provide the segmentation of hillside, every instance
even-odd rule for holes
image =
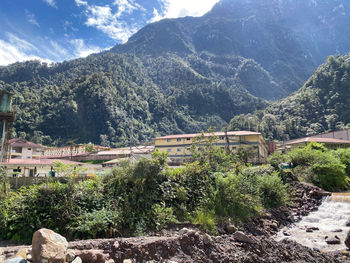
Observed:
[[[229,126],[231,130],[248,128],[247,129],[262,131],[267,138],[272,139],[286,140],[304,136],[317,134],[328,130],[341,129],[350,126],[350,54],[336,57],[332,56],[328,57],[326,63],[320,66],[299,91],[283,99],[272,104],[263,111],[258,111],[253,114],[236,116],[231,121]]]
[[[7,67],[0,68],[0,78],[7,82],[0,82],[0,87],[15,92],[15,103],[18,109],[15,127],[18,136],[29,138],[39,143],[52,144],[63,144],[72,139],[76,143],[89,141],[106,145],[116,146],[150,141],[159,134],[163,134],[200,131],[210,126],[221,127],[223,123],[228,122],[233,115],[241,113],[247,113],[254,109],[263,109],[267,104],[262,100],[254,97],[245,90],[228,82],[216,83],[205,77],[201,76],[176,59],[171,69],[165,65],[161,67],[162,72],[159,76],[162,82],[169,81],[168,89],[163,90],[148,76],[152,73],[157,76],[157,67],[153,70],[145,69],[137,57],[107,53],[102,55],[60,63],[50,67],[38,62],[17,63]],[[176,70],[177,77],[166,77],[166,71]]]
[[[169,53],[177,54],[187,61],[188,56],[195,54],[209,53],[219,57],[238,56],[250,59],[261,68],[271,81],[260,82],[261,71],[248,67],[237,71],[237,79],[242,81],[245,88],[255,96],[271,100],[283,97],[300,88],[307,79],[329,55],[344,54],[350,51],[350,36],[349,32],[350,24],[350,2],[343,0],[334,0],[330,1],[320,0],[275,0],[271,1],[257,0],[222,0],[207,14],[199,18],[188,17],[177,19],[168,19],[148,25],[132,36],[126,44],[115,46],[112,51],[118,53],[136,54],[141,57],[148,56],[156,57],[163,56]],[[218,77],[227,77],[227,75],[221,75]]]
[[[236,115],[245,114],[264,109],[268,104],[265,100],[274,100],[285,96],[298,89],[329,54],[350,52],[350,34],[349,3],[344,0],[325,1],[299,0],[270,1],[254,0],[235,1],[223,0],[203,17],[188,17],[176,19],[167,19],[148,25],[131,37],[127,43],[116,46],[110,50],[84,58],[50,65],[36,61],[12,64],[6,67],[0,67],[0,86],[14,92],[18,113],[15,127],[16,135],[45,144],[65,144],[72,139],[77,143],[90,141],[96,143],[115,146],[139,143],[149,141],[156,136],[172,133],[198,132],[211,126],[221,127]]]

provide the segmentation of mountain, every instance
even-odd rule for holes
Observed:
[[[108,53],[51,65],[34,61],[22,63],[16,63],[6,67],[0,67],[0,88],[12,91],[14,95],[14,102],[18,109],[15,127],[18,136],[24,137],[39,143],[60,145],[72,141],[78,143],[91,141],[105,145],[118,146],[143,142],[150,142],[155,136],[173,133],[191,132],[205,130],[210,126],[220,127],[231,119],[232,115],[251,112],[252,110],[265,108],[268,104],[263,100],[252,96],[245,90],[228,80],[220,83],[216,83],[205,77],[198,74],[184,62],[174,57],[170,68],[169,60],[162,64],[163,59],[159,58],[158,67],[152,66],[153,70],[145,68],[139,59],[134,56]],[[165,91],[158,86],[156,82],[168,83],[168,87]],[[167,72],[176,72],[168,77]]]
[[[40,143],[53,144],[63,144],[69,141],[98,143],[115,146],[139,143],[149,141],[156,136],[171,133],[198,132],[211,126],[220,127],[230,121],[233,116],[264,109],[268,104],[266,100],[272,101],[287,95],[299,88],[327,56],[350,51],[349,17],[350,11],[349,3],[344,0],[274,0],[270,1],[256,0],[222,0],[212,10],[202,17],[188,17],[176,19],[167,19],[147,25],[131,37],[126,44],[117,45],[109,51],[84,58],[50,65],[36,61],[17,63],[0,68],[0,87],[13,91],[18,110],[15,128],[17,134]]]
[[[229,125],[229,130],[242,129],[246,128],[253,130],[258,130],[264,133],[267,138],[272,139],[287,140],[305,136],[317,134],[325,131],[345,128],[350,126],[350,53],[344,56],[332,56],[328,57],[326,63],[320,66],[316,71],[303,86],[302,88],[293,94],[279,101],[275,102],[264,110],[255,112],[254,114],[235,116],[231,121]]]
[[[250,67],[238,68],[236,72],[236,80],[241,83],[252,95],[270,100],[283,97],[300,88],[307,79],[329,55],[340,54],[345,54],[350,51],[350,2],[343,0],[221,0],[208,14],[197,18],[189,17],[177,19],[168,19],[148,25],[132,36],[126,44],[114,46],[112,52],[156,57],[168,54],[177,54],[187,61],[187,56],[194,56],[206,53],[221,57],[232,56],[238,56],[248,59],[260,67],[259,71]],[[268,81],[260,82],[262,72]]]

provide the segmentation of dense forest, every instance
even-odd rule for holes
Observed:
[[[200,75],[184,62],[177,60],[160,60],[149,59],[146,63],[154,63],[154,66],[145,69],[142,62],[135,56],[120,55],[111,53],[65,62],[50,66],[37,61],[14,64],[0,69],[0,78],[7,82],[0,82],[0,87],[14,92],[14,100],[17,107],[17,116],[15,126],[16,135],[27,138],[39,143],[61,145],[68,141],[100,143],[104,145],[116,146],[150,141],[159,134],[163,134],[200,131],[210,126],[220,127],[234,115],[264,108],[267,104],[264,100],[254,97],[241,87],[235,85],[234,81],[228,78],[219,83]],[[205,64],[198,58],[198,67]],[[243,60],[236,63],[247,63]]]
[[[148,25],[132,36],[125,44],[117,45],[110,50],[84,58],[60,63],[49,64],[33,61],[14,64],[0,68],[0,87],[14,92],[17,116],[13,134],[44,144],[59,145],[72,141],[76,143],[89,142],[113,146],[150,142],[155,136],[174,133],[198,132],[212,126],[220,128],[236,116],[231,123],[231,129],[242,128],[263,130],[269,138],[281,139],[324,130],[347,123],[339,109],[325,111],[322,120],[315,121],[309,117],[305,123],[299,118],[290,118],[283,125],[278,122],[287,116],[279,116],[274,107],[286,107],[279,102],[264,111],[269,102],[285,96],[298,89],[329,54],[350,52],[350,34],[345,34],[350,27],[350,6],[345,0],[327,1],[267,1],[257,0],[231,1],[222,0],[209,12],[201,17],[188,17],[176,19],[167,19]],[[247,127],[240,118],[257,111],[255,115],[248,115],[249,120],[256,119]],[[295,97],[296,102],[303,98]],[[261,127],[255,127],[259,121]],[[312,121],[315,125],[307,126]],[[301,127],[308,127],[309,132]]]
[[[286,140],[304,136],[317,134],[329,130],[342,129],[350,126],[350,54],[343,56],[329,56],[326,63],[320,66],[299,91],[279,101],[273,103],[263,111],[257,111],[253,114],[235,116],[230,122],[229,127],[232,130],[246,129],[264,132],[265,137],[272,139]]]

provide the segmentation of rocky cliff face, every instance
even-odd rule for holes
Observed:
[[[253,95],[271,100],[284,96],[298,89],[307,78],[328,55],[343,54],[350,51],[350,34],[346,34],[350,27],[350,4],[344,0],[327,1],[313,0],[275,0],[271,1],[255,0],[222,0],[208,13],[202,17],[196,18],[189,17],[178,19],[167,19],[147,26],[132,36],[126,44],[114,47],[111,51],[119,53],[134,53],[141,55],[163,56],[167,53],[176,53],[185,58],[190,54],[199,54],[203,52],[208,52],[217,56],[239,56],[250,59],[259,64],[275,83],[268,85],[257,85],[257,90],[248,89]],[[255,70],[246,69],[251,78],[256,78]],[[258,72],[257,76],[262,73]]]

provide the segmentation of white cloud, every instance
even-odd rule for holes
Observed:
[[[145,11],[145,9],[140,5],[132,0],[115,0],[113,4],[117,6],[118,6],[118,11],[116,14],[117,17],[119,17],[124,13],[130,14],[134,11],[137,10],[141,10]]]
[[[211,10],[211,8],[220,0],[157,0],[164,5],[164,10],[160,15],[158,10],[153,11],[154,15],[150,21],[151,22],[157,21],[166,18],[174,18],[188,16],[202,16],[207,12]]]
[[[122,42],[126,42],[130,36],[138,30],[137,26],[133,24],[129,24],[124,21],[121,17],[125,13],[129,14],[136,10],[144,8],[130,0],[115,0],[113,4],[118,6],[118,11],[114,13],[109,5],[102,6],[94,5],[85,5],[86,10],[87,20],[85,23],[87,26],[94,27],[108,35],[111,39],[121,40]],[[81,0],[75,0],[77,5],[82,7]]]
[[[75,49],[75,57],[85,57],[93,53],[96,53],[101,51],[101,48],[100,48],[96,46],[87,46],[84,41],[83,39],[72,39],[71,41],[70,39],[71,46],[72,44]]]
[[[40,27],[40,26],[36,19],[34,14],[29,12],[29,11],[25,9],[25,11],[26,17],[28,22],[36,26]]]
[[[30,43],[13,35],[14,34],[7,33],[8,41],[2,40],[0,40],[0,65],[7,65],[14,62],[21,61],[37,59],[43,61],[50,62],[49,60],[40,58],[40,57],[34,55],[35,51],[37,51],[36,47]]]
[[[87,1],[79,0],[75,0],[76,5],[79,6],[87,6],[88,5]]]
[[[43,0],[43,1],[52,7],[57,8],[55,1],[56,0]]]

